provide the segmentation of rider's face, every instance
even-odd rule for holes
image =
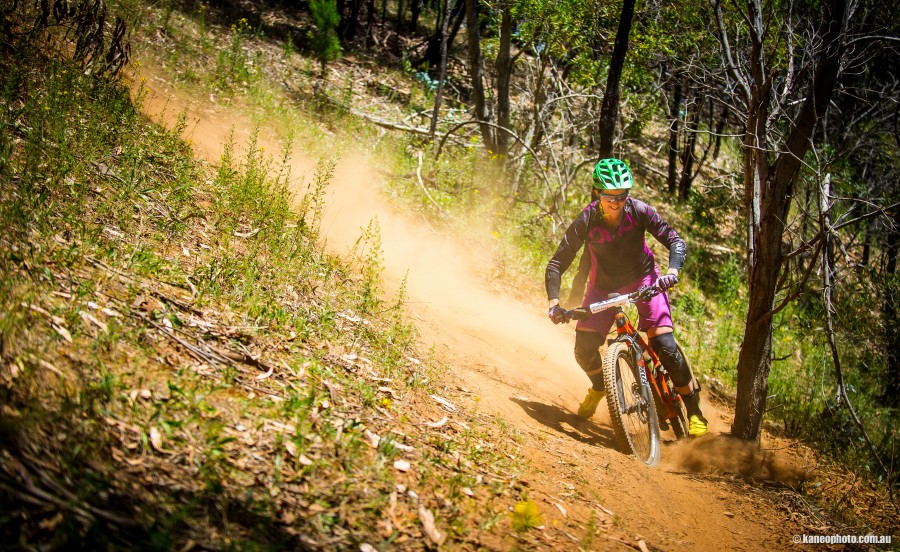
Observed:
[[[629,192],[626,190],[604,190],[600,195],[600,200],[603,210],[608,213],[615,213],[622,209]]]

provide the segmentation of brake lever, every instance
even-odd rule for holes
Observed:
[[[578,307],[568,311],[566,311],[566,316],[567,322],[571,320],[580,321],[588,318],[591,314],[589,310],[583,307]]]
[[[663,291],[658,287],[654,285],[647,285],[639,290],[638,294],[632,302],[641,301],[646,301],[654,297]]]

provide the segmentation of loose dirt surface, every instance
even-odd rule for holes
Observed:
[[[386,287],[395,289],[406,275],[409,307],[425,344],[433,344],[436,354],[454,373],[450,375],[470,407],[504,424],[514,437],[509,443],[528,458],[535,470],[524,478],[548,525],[570,527],[575,535],[583,535],[588,524],[608,524],[615,529],[606,540],[589,544],[594,549],[634,549],[642,546],[663,550],[767,550],[790,548],[793,535],[808,532],[792,519],[788,506],[779,506],[764,485],[724,472],[717,453],[739,469],[773,466],[737,445],[717,443],[729,429],[731,412],[723,405],[704,399],[713,437],[691,443],[674,443],[668,431],[660,465],[652,470],[617,451],[604,403],[591,421],[581,421],[573,415],[589,383],[572,358],[573,328],[554,327],[546,318],[544,302],[524,303],[484,286],[479,270],[479,257],[462,245],[463,240],[450,240],[390,209],[375,191],[381,183],[365,180],[376,173],[362,157],[340,159],[331,185],[324,227],[329,247],[338,252],[346,251],[376,215],[381,230]],[[199,154],[216,164],[228,133],[233,129],[240,148],[255,125],[237,110],[192,98],[145,68],[150,93],[143,107],[150,116],[170,125],[181,110],[188,114],[186,134]],[[294,158],[291,174],[301,182],[312,179],[316,159]],[[268,152],[280,152],[276,129],[261,128],[259,144]],[[591,511],[604,513],[591,520]],[[572,550],[582,537],[573,537]]]

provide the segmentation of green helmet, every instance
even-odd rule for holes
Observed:
[[[633,181],[632,176],[628,167],[623,161],[613,158],[606,158],[599,161],[595,167],[592,175],[594,188],[602,190],[606,190],[629,189],[633,187]]]

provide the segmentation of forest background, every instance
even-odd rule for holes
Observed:
[[[325,2],[296,7],[310,14],[310,27],[283,36],[286,46],[308,52],[321,63],[321,80],[328,65],[343,52],[401,72],[415,81],[409,88],[366,82],[386,97],[385,105],[363,109],[354,103],[354,82],[346,76],[342,93],[316,96],[386,128],[424,137],[430,163],[423,166],[430,188],[422,205],[440,220],[477,211],[479,189],[490,188],[492,222],[526,262],[515,268],[535,282],[566,225],[586,202],[586,173],[598,158],[613,155],[627,160],[641,182],[657,189],[684,221],[693,261],[686,271],[687,289],[674,300],[685,316],[687,338],[702,368],[738,391],[734,436],[757,439],[764,413],[792,436],[811,438],[836,455],[886,476],[893,458],[900,384],[896,325],[897,203],[898,89],[895,81],[897,32],[884,5],[862,2],[803,3],[713,2],[707,6],[649,3],[408,1],[399,3],[389,18],[386,2]],[[257,15],[246,32],[277,33]],[[407,180],[406,196],[415,198],[419,191]]]
[[[296,4],[167,2],[157,5],[116,4],[108,18],[100,2],[46,4],[18,18],[26,3],[16,2],[4,11],[5,55],[14,56],[25,49],[13,40],[59,28],[75,41],[59,50],[92,78],[116,77],[139,47],[153,48],[183,83],[211,93],[219,102],[243,102],[271,120],[286,116],[273,89],[322,117],[333,138],[309,149],[338,152],[360,130],[382,161],[393,199],[401,208],[419,210],[440,233],[462,233],[477,220],[493,253],[490,279],[519,282],[517,294],[539,296],[543,268],[567,224],[588,200],[588,170],[602,153],[625,159],[648,194],[688,240],[690,260],[673,301],[681,336],[708,388],[734,398],[737,412],[733,435],[753,442],[762,428],[811,443],[830,458],[891,493],[899,481],[894,463],[900,396],[900,334],[897,330],[898,176],[900,109],[896,76],[897,23],[884,3],[643,3],[420,1],[314,1]],[[11,157],[18,141],[5,142],[4,178],[21,186]],[[41,212],[7,200],[4,221]],[[9,128],[27,134],[8,100]],[[372,301],[376,277],[370,273],[360,293]],[[5,336],[17,326],[6,316]],[[6,78],[10,95],[20,83]],[[35,181],[34,196],[45,197]]]

